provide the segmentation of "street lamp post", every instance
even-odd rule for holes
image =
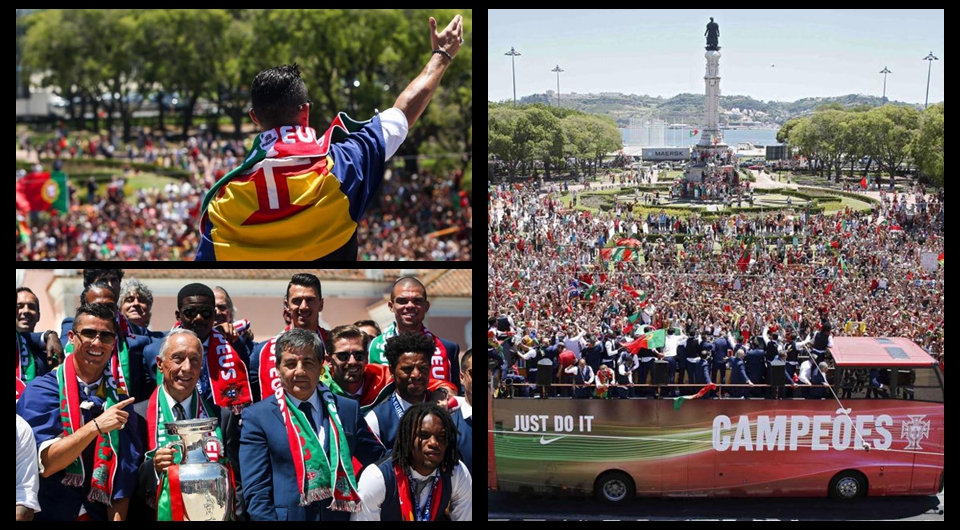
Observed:
[[[558,88],[557,91],[558,105],[558,109],[560,106],[560,99],[559,78],[559,73],[565,71],[558,66],[560,65],[558,65],[551,71],[557,73],[557,84]]]
[[[883,70],[878,73],[880,73],[884,74],[884,81],[883,98],[883,102],[886,103],[885,91],[886,81],[886,75],[893,72],[887,70],[889,69],[885,66]]]
[[[514,106],[516,106],[516,100],[515,77],[515,57],[522,55],[513,48],[515,47],[511,47],[511,51],[504,54],[508,56],[511,56],[512,60],[513,78],[513,88],[514,102]]]
[[[930,71],[932,67],[932,61],[939,59],[933,55],[932,50],[924,60],[930,61],[928,69],[928,77],[926,94],[925,105],[925,110],[927,107],[929,95],[929,91]]]

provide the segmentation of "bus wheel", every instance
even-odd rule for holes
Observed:
[[[829,491],[831,498],[842,501],[849,501],[861,498],[865,496],[867,492],[867,482],[865,476],[858,472],[854,471],[845,471],[836,475],[830,482]]]
[[[611,504],[619,504],[624,503],[635,498],[635,485],[631,477],[626,473],[619,471],[610,471],[601,475],[597,480],[595,486],[595,496],[599,501]]]

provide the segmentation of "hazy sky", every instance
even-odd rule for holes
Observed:
[[[892,100],[924,104],[929,61],[922,60],[932,51],[939,60],[932,62],[929,102],[943,101],[944,57],[944,10],[711,10],[577,10],[493,10],[489,11],[488,100],[512,100],[511,57],[504,55],[513,46],[522,55],[516,58],[516,97],[557,89],[557,74],[550,70],[560,64],[560,92],[596,93],[607,92],[670,97],[680,93],[704,93],[705,53],[705,28],[711,15],[720,27],[720,54],[721,95],[745,95],[760,100],[791,101],[805,97],[822,97],[855,94],[882,96],[885,65],[892,73],[887,75],[886,96]]]

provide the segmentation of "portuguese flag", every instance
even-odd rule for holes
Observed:
[[[938,257],[938,262],[941,267],[943,267],[944,259],[944,254],[945,253],[941,252]]]
[[[690,396],[682,396],[675,398],[674,403],[674,410],[678,410],[682,406],[685,401],[693,399],[700,399],[709,392],[717,388],[715,384],[711,383],[702,388],[697,394]]]
[[[660,329],[648,333],[631,342],[623,344],[623,347],[632,354],[637,355],[640,349],[644,348],[651,349],[664,347],[665,343],[666,329]]]
[[[602,249],[601,248],[600,255],[601,260],[617,262],[620,261],[639,261],[639,253],[634,249],[623,247],[615,247]]]
[[[62,172],[56,171],[54,172],[36,172],[28,174],[16,182],[16,199],[17,209],[25,212],[40,211],[52,211],[64,213],[68,211],[69,207],[68,203],[67,176]]]

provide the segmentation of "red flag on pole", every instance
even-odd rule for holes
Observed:
[[[864,176],[860,182],[861,187],[864,189],[868,188],[867,187],[867,180]]]

